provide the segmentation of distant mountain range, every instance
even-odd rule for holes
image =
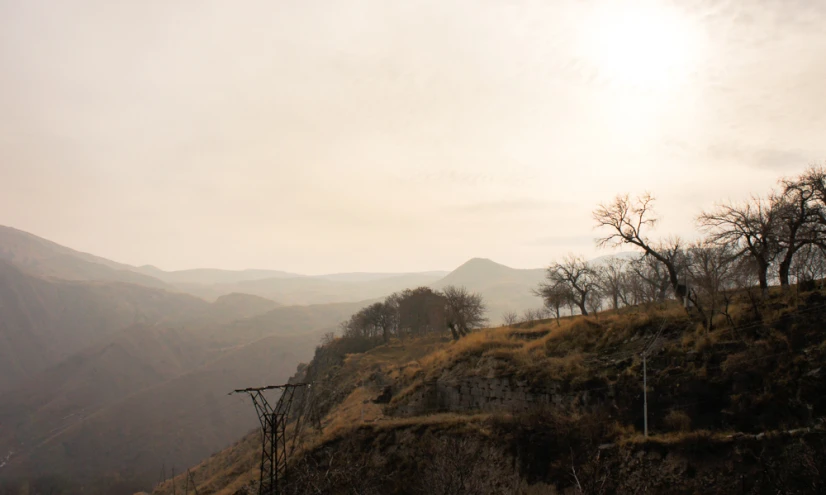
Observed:
[[[355,301],[382,297],[395,291],[436,282],[449,272],[433,271],[417,273],[344,273],[315,276],[308,276],[283,271],[254,269],[234,271],[208,268],[176,271],[165,271],[149,265],[135,267],[71,249],[11,227],[0,226],[0,258],[33,275],[67,280],[100,281],[117,281],[187,293],[211,301],[230,293],[246,293],[274,300],[282,304],[317,304]]]

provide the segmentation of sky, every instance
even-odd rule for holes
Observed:
[[[335,272],[449,270],[476,256],[520,268],[541,267],[570,252],[597,257],[591,211],[619,193],[653,192],[661,221],[652,236],[697,236],[693,218],[716,202],[767,192],[780,178],[826,162],[826,2],[795,0],[682,1],[492,0],[301,0],[144,0],[0,1],[0,222],[77,249],[134,265],[151,264],[167,270],[201,267],[278,269],[310,274]]]

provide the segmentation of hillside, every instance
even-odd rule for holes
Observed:
[[[13,264],[23,270],[36,275],[67,280],[90,280],[123,282],[158,288],[171,288],[169,285],[154,277],[132,271],[133,267],[96,256],[71,249],[20,230],[0,225],[0,260]]]
[[[162,465],[183,467],[199,461],[255,427],[257,419],[250,405],[225,394],[237,387],[285,381],[294,369],[294,363],[309,358],[321,333],[310,332],[302,336],[268,337],[227,351],[203,365],[184,373],[153,385],[129,389],[130,382],[119,380],[120,399],[108,401],[103,407],[63,408],[59,411],[61,424],[55,424],[55,407],[51,402],[18,425],[14,433],[16,444],[5,443],[6,451],[15,451],[0,479],[12,482],[25,478],[51,477],[65,480],[67,484],[79,483],[94,484],[106,483],[116,479],[130,480],[134,491],[145,487],[155,479]],[[74,404],[77,394],[63,400],[63,404]],[[120,370],[129,366],[119,366],[111,369]]]
[[[253,295],[240,293],[231,293],[219,297],[211,306],[211,311],[217,317],[229,314],[238,317],[249,317],[268,312],[280,306],[280,304],[272,300]]]
[[[136,285],[113,282],[96,282],[48,280],[28,275],[6,261],[0,260],[0,383],[0,392],[8,390],[22,380],[28,378],[102,338],[126,327],[138,323],[154,324],[161,321],[177,319],[204,311],[209,307],[208,303],[194,297]]]
[[[819,493],[823,486],[826,397],[822,372],[826,367],[826,335],[822,332],[826,295],[821,292],[774,294],[755,315],[744,299],[737,304],[733,326],[722,323],[710,333],[690,319],[682,307],[668,303],[589,316],[478,331],[456,343],[434,338],[393,342],[362,353],[345,353],[340,340],[327,345],[293,379],[314,381],[315,408],[323,415],[322,430],[304,428],[302,448],[291,459],[294,488],[309,484],[324,493],[441,493],[461,475],[476,479],[477,485],[461,484],[445,493],[578,493],[577,482],[584,493],[771,493],[781,488],[788,493]],[[200,494],[232,494],[256,484],[259,437],[254,433],[192,469]],[[648,346],[648,412],[650,437],[644,438],[640,351]],[[171,481],[154,490],[157,495],[173,492]],[[178,477],[176,490],[182,490],[184,480]]]
[[[409,273],[377,273],[363,272],[341,273],[313,276],[317,278],[337,281],[352,282],[357,282],[374,281],[384,279],[402,277],[410,275],[418,275],[428,277],[440,278],[446,276],[450,272],[444,271],[430,271],[426,272],[421,272],[413,274]]]
[[[20,483],[21,477],[39,479],[53,478],[86,483],[112,483],[116,478],[137,487],[147,486],[162,464],[182,466],[194,463],[230,443],[256,424],[255,415],[234,400],[228,401],[224,392],[243,386],[286,381],[298,362],[309,359],[322,334],[335,330],[337,323],[366,303],[355,303],[301,307],[278,307],[267,312],[248,316],[248,304],[235,305],[236,314],[223,310],[229,302],[220,302],[195,315],[166,324],[137,324],[75,354],[60,363],[26,380],[16,389],[0,396],[0,423],[14,428],[0,428],[0,452],[14,452],[0,472],[0,483]],[[230,302],[249,300],[249,296],[237,295]],[[268,306],[274,303],[256,298],[251,300]]]

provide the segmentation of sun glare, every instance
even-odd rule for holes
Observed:
[[[631,86],[637,89],[658,91],[671,89],[687,79],[696,67],[700,46],[699,31],[686,16],[673,9],[650,3],[639,3],[611,2],[595,8],[592,12],[589,20],[583,25],[581,46],[584,50],[585,59],[592,64],[601,77],[621,86]]]

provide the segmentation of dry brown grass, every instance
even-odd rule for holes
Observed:
[[[639,433],[619,439],[618,442],[621,445],[637,445],[649,443],[667,445],[708,442],[730,442],[731,438],[732,432],[700,430],[686,432],[672,432],[650,435],[646,438],[643,434]]]

